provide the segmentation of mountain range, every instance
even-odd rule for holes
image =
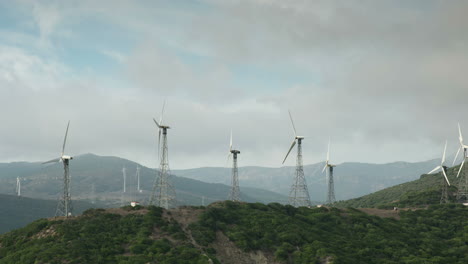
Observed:
[[[396,162],[384,164],[378,164],[347,162],[337,165],[334,170],[334,180],[336,200],[344,200],[358,197],[378,191],[391,186],[418,179],[420,175],[426,173],[436,166],[439,160],[430,160],[428,161],[412,163],[406,162]],[[239,182],[241,187],[251,187],[260,188],[279,193],[288,196],[296,167],[289,167],[271,168],[250,166],[239,168]],[[317,163],[304,166],[304,171],[311,200],[319,202],[326,200],[327,186],[326,174],[321,172],[325,163]],[[190,178],[206,182],[229,184],[231,170],[227,168],[206,167],[201,168],[182,170],[173,170],[173,173],[179,176]]]

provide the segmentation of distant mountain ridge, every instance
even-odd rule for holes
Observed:
[[[412,163],[406,162],[396,162],[384,164],[375,164],[351,162],[339,164],[335,169],[334,179],[336,198],[338,200],[344,200],[353,198],[368,194],[391,186],[418,179],[420,175],[426,173],[437,165],[438,160],[430,160],[428,161]],[[295,167],[286,167],[274,168],[251,166],[239,167],[239,182],[241,187],[247,186],[261,188],[280,193],[284,195],[288,195],[294,174]],[[327,187],[327,183],[325,175],[322,171],[324,164],[323,162],[304,166],[305,175],[311,199],[315,201],[324,201],[326,197]],[[173,170],[174,174],[185,177],[210,182],[228,184],[230,179],[230,168],[208,167],[204,168],[200,168],[181,170]]]
[[[100,202],[109,206],[119,206],[123,203],[127,204],[132,200],[143,202],[147,200],[152,190],[153,183],[158,171],[148,168],[132,161],[116,157],[106,156],[100,156],[92,154],[83,154],[75,157],[70,164],[71,186],[72,200],[85,200],[89,202]],[[0,193],[9,194],[14,194],[16,183],[16,177],[20,177],[22,181],[22,192],[24,196],[43,199],[57,199],[62,185],[63,169],[62,164],[58,163],[46,166],[39,163],[15,162],[13,163],[0,163]],[[230,187],[226,185],[217,183],[208,183],[198,180],[175,176],[172,180],[177,192],[178,205],[201,205],[204,201],[206,204],[227,199]],[[286,196],[270,191],[257,188],[243,187],[241,191],[241,199],[250,202],[287,202]],[[138,194],[136,184],[136,166],[140,166],[140,184],[142,192]],[[127,171],[127,192],[123,195],[123,181],[122,170],[124,166]]]

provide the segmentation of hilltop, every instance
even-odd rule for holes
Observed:
[[[296,208],[275,203],[271,204],[221,202],[205,207],[184,207],[168,210],[155,207],[147,207],[111,209],[93,209],[85,211],[83,215],[67,219],[44,219],[36,221],[25,227],[0,236],[0,263],[175,263],[219,263],[236,264],[259,263],[462,263],[468,262],[468,241],[466,237],[468,222],[468,209],[460,205],[432,206],[424,210],[399,212],[399,219],[376,217],[354,209],[318,208]]]
[[[437,204],[440,202],[441,192],[441,188],[444,176],[443,176],[441,172],[434,174],[422,174],[419,179],[380,190],[374,193],[350,200],[337,202],[333,206],[344,208],[345,207],[352,207],[356,208],[365,207],[378,207],[387,208],[395,206],[400,207],[415,207],[426,206],[432,204]],[[447,169],[447,176],[452,185],[448,188],[449,199],[454,203],[457,188],[456,186],[460,178],[456,178],[459,167],[457,166]]]

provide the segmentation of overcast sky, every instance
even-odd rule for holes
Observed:
[[[240,150],[239,165],[280,166],[294,135],[287,113],[290,108],[299,134],[308,137],[303,141],[304,164],[324,161],[329,136],[332,143],[331,163],[351,161],[381,163],[397,161],[421,161],[440,157],[445,139],[449,140],[449,152],[453,155],[457,146],[457,121],[468,137],[468,1],[337,1],[285,0],[113,1],[14,1],[0,0],[0,162],[48,160],[59,155],[67,121],[71,120],[67,155],[90,153],[119,156],[153,167],[157,166],[157,130],[151,118],[159,118],[163,101],[167,100],[165,123],[171,126],[168,137],[170,168],[175,169],[225,165],[231,128],[234,135],[234,147]],[[295,165],[294,154],[285,165]]]

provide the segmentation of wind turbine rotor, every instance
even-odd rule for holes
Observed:
[[[61,156],[62,158],[64,155],[65,149],[67,138],[69,128],[70,122],[69,120],[67,126],[67,127],[65,135],[62,149]]]

